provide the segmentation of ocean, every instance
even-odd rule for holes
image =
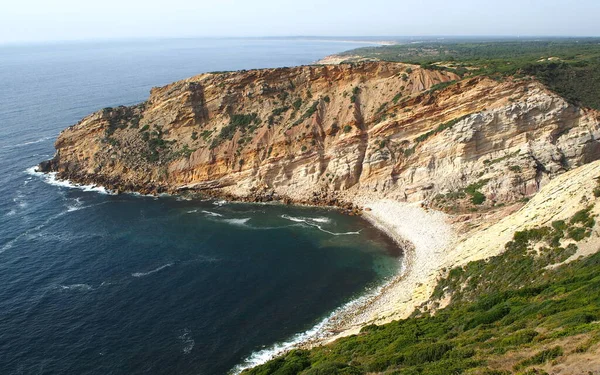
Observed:
[[[329,39],[270,39],[189,39],[81,42],[0,46],[0,374],[226,374],[262,360],[286,345],[314,333],[333,311],[384,283],[401,266],[398,252],[388,238],[359,217],[346,216],[332,209],[236,203],[214,200],[185,200],[177,196],[149,197],[130,194],[111,195],[99,187],[78,187],[35,172],[32,167],[52,156],[54,140],[61,130],[102,107],[134,104],[146,99],[151,88],[204,72],[309,64],[327,55],[366,44]]]

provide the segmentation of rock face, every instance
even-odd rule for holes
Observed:
[[[351,201],[364,196],[410,201],[428,200],[439,209],[456,210],[469,205],[495,205],[532,195],[551,178],[575,167],[600,158],[600,116],[596,111],[575,107],[531,79],[496,81],[482,77],[461,79],[453,73],[397,63],[367,62],[361,64],[317,66],[203,74],[152,90],[148,101],[132,107],[105,108],[63,131],[56,142],[57,154],[40,168],[59,172],[59,176],[78,182],[97,183],[116,190],[152,193],[197,190],[243,198],[268,199],[280,197],[308,203]]]

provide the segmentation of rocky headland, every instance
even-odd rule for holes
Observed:
[[[289,68],[207,73],[152,90],[148,101],[131,107],[104,108],[63,131],[56,142],[56,154],[51,160],[41,163],[39,169],[80,184],[99,184],[118,192],[198,194],[248,201],[275,201],[341,207],[366,217],[405,247],[407,263],[404,272],[375,295],[334,318],[313,344],[358,331],[364,324],[381,323],[408,316],[418,306],[426,306],[437,279],[453,266],[499,254],[515,231],[567,217],[587,205],[600,173],[600,112],[571,104],[530,77],[495,80],[481,76],[463,78],[442,69],[430,70],[414,65],[383,62],[364,62],[349,64],[304,66]],[[586,243],[598,244],[598,235],[596,230]]]

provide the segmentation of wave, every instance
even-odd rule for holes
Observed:
[[[2,148],[17,148],[33,144],[35,144],[47,141],[48,140],[55,138],[54,136],[52,137],[43,137],[36,140],[29,141],[18,144],[5,146]]]
[[[359,231],[345,232],[332,232],[323,228],[322,226],[316,223],[329,223],[330,219],[322,217],[316,218],[295,217],[284,214],[281,217],[288,220],[299,223],[303,223],[307,225],[315,227],[321,231],[335,236],[348,235],[355,235],[360,234],[360,229]]]
[[[77,198],[73,201],[76,202],[72,205],[67,206],[67,211],[70,212],[76,211],[81,209],[85,207],[83,206],[80,198]]]
[[[195,345],[195,341],[192,337],[191,335],[192,331],[190,329],[186,328],[185,328],[182,333],[178,338],[182,341],[183,345],[182,352],[186,355],[190,353]]]
[[[283,354],[296,347],[300,344],[318,338],[329,324],[332,319],[341,311],[346,310],[359,303],[368,296],[365,296],[349,302],[335,310],[328,316],[319,322],[314,326],[308,330],[297,334],[287,341],[275,344],[270,347],[254,352],[249,356],[240,364],[234,367],[230,372],[232,374],[238,375],[244,370],[263,364],[274,358]]]
[[[235,366],[228,374],[237,375],[246,369],[252,368],[265,363],[293,349],[297,348],[302,344],[326,337],[331,333],[335,331],[336,324],[344,320],[345,314],[353,315],[362,306],[369,304],[372,299],[380,295],[385,288],[395,279],[392,277],[377,287],[367,288],[361,296],[352,300],[337,308],[314,326],[308,330],[295,335],[288,340],[280,343],[277,343],[269,347],[252,353],[241,363]],[[402,275],[405,269],[404,262],[399,269],[397,275]]]
[[[152,270],[145,272],[140,272],[132,273],[131,276],[139,278],[140,277],[148,276],[149,275],[160,271],[166,268],[173,266],[173,263],[168,263]]]
[[[220,221],[225,222],[232,225],[241,226],[247,226],[246,223],[251,219],[249,218],[234,218],[230,219],[224,219]]]
[[[27,236],[33,232],[40,230],[54,220],[67,214],[76,211],[105,204],[111,202],[101,202],[99,203],[93,204],[86,206],[67,206],[66,210],[53,215],[40,224],[32,228],[30,228],[24,231],[11,240],[5,243],[0,250],[0,254],[13,247],[14,244],[23,237]]]
[[[51,185],[56,186],[64,187],[74,189],[79,189],[83,191],[90,192],[96,192],[109,195],[115,195],[110,191],[103,186],[95,185],[86,185],[73,183],[68,180],[61,180],[57,178],[57,172],[52,172],[44,173],[37,170],[37,166],[33,166],[35,167],[28,168],[25,172],[31,175],[39,177],[45,182]]]
[[[204,210],[201,211],[201,212],[206,214],[210,216],[217,217],[223,217],[223,215],[215,212]]]
[[[69,285],[60,285],[57,287],[63,290],[68,290],[87,291],[94,290],[94,288],[87,284],[73,284]]]

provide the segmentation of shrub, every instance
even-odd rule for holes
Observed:
[[[292,105],[294,109],[294,110],[298,110],[301,106],[302,104],[302,100],[299,98],[295,100]]]
[[[353,88],[351,97],[350,98],[351,103],[355,103],[358,97],[358,95],[360,92],[360,88],[357,86]]]
[[[554,359],[564,354],[561,346],[557,346],[550,349],[544,350],[537,353],[530,358],[522,361],[515,365],[516,370],[533,365],[542,364]]]

